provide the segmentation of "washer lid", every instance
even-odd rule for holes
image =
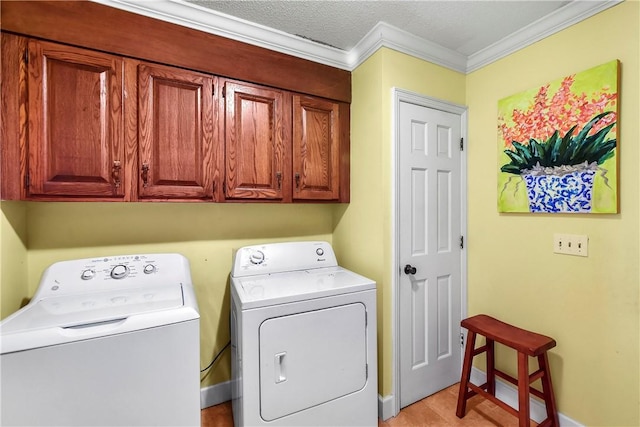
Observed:
[[[0,347],[2,353],[70,342],[74,341],[164,325],[199,317],[196,306],[185,306],[182,285],[178,284],[171,286],[124,290],[44,298],[30,303],[17,312],[0,322]]]
[[[324,297],[367,290],[375,289],[376,285],[374,281],[338,266],[275,274],[254,276],[242,278],[232,278],[232,284],[238,296],[242,309],[255,308]]]

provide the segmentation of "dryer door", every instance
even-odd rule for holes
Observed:
[[[271,421],[285,416],[361,390],[367,383],[366,325],[366,308],[361,302],[269,319],[263,322],[260,327],[260,405],[261,417],[266,421]]]

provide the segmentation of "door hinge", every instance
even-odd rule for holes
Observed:
[[[464,236],[460,236],[460,249],[464,249]]]
[[[464,138],[460,138],[460,151],[464,151]]]
[[[464,335],[461,331],[460,336],[460,341],[461,347],[464,347]]]
[[[25,64],[28,64],[29,62],[29,54],[28,49],[25,49],[24,54],[23,52],[23,56]]]

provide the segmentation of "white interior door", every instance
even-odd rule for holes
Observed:
[[[462,123],[462,115],[400,101],[398,125],[399,134],[398,243],[400,275],[398,279],[400,354],[400,406],[404,407],[459,381],[461,366],[460,330],[461,312],[461,239],[462,235],[461,214],[461,159],[460,146]]]

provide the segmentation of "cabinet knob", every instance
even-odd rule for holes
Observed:
[[[146,162],[144,162],[142,166],[142,172],[141,176],[143,183],[143,187],[148,187],[148,180],[149,168],[149,164]]]
[[[113,161],[112,172],[112,179],[114,188],[118,189],[121,183],[120,176],[121,167],[121,163],[118,159]]]

